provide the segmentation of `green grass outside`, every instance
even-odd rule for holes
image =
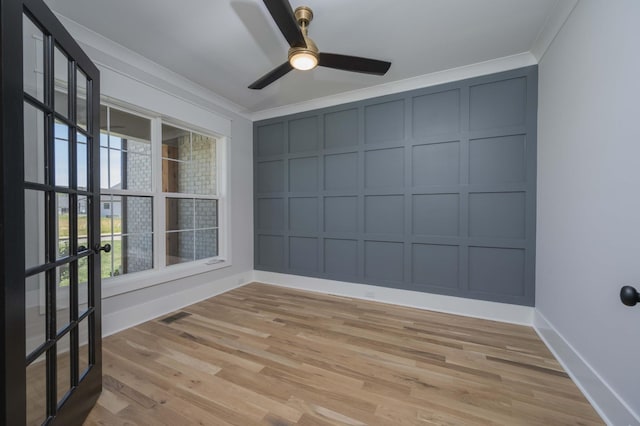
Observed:
[[[111,255],[113,254],[114,266],[113,271],[120,271],[122,264],[122,240],[115,240],[111,245],[113,250],[109,253],[101,252],[101,277],[104,279],[112,276],[112,259]],[[87,282],[88,276],[88,269],[86,266],[88,259],[84,258],[78,261],[78,273],[79,283],[83,283]],[[69,265],[65,265],[64,269],[61,272],[61,278],[59,284],[60,287],[64,287],[68,286],[70,282],[69,273]],[[107,242],[103,240],[103,244]]]
[[[111,226],[113,219],[113,234],[120,234],[122,231],[122,222],[121,218],[115,218],[101,217],[100,223],[101,233],[103,235],[112,233]],[[69,237],[69,214],[58,215],[58,230],[60,238]],[[78,226],[79,234],[85,233],[80,237],[86,237],[87,225],[87,216],[79,215],[78,218]]]

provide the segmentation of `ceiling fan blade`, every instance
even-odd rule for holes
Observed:
[[[319,65],[326,67],[348,71],[371,74],[378,75],[383,75],[387,72],[391,65],[390,62],[366,58],[329,53],[319,53]]]
[[[289,62],[286,62],[269,72],[253,83],[248,87],[251,89],[261,89],[267,86],[283,76],[293,69]]]
[[[306,43],[304,37],[295,17],[294,13],[288,0],[263,0],[272,17],[282,33],[291,47],[306,47]]]

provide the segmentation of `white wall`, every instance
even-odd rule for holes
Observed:
[[[591,373],[581,377],[580,368],[573,369],[576,378],[612,424],[636,424],[640,410],[640,307],[629,308],[622,305],[618,296],[621,285],[632,284],[640,289],[640,140],[638,129],[640,118],[640,2],[636,0],[581,0],[541,60],[539,68],[539,89],[536,302],[537,312],[545,318],[549,330],[564,340],[564,344]],[[607,391],[621,403],[616,408],[613,400],[605,395]]]
[[[103,334],[109,334],[220,293],[251,281],[253,265],[253,184],[252,147],[253,129],[251,120],[242,113],[241,108],[207,90],[111,41],[100,36],[62,16],[58,16],[67,29],[101,70],[101,95],[117,102],[129,103],[161,115],[170,117],[228,137],[230,218],[231,224],[231,266],[177,280],[170,280],[150,287],[119,294],[108,289],[109,281],[103,281],[103,294],[108,294],[102,300]]]

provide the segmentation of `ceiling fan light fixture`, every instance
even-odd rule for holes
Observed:
[[[289,62],[292,67],[298,70],[306,71],[315,68],[318,64],[318,54],[310,50],[305,49],[301,49],[292,52],[289,56]]]

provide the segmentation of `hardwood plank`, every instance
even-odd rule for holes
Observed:
[[[108,337],[103,341],[105,382],[103,394],[87,420],[86,425],[187,424],[232,426],[441,425],[603,425],[602,421],[531,327],[502,323],[253,283]]]

